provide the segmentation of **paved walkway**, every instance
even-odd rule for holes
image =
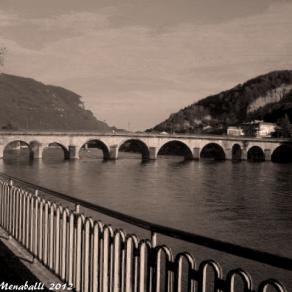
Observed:
[[[40,281],[21,263],[20,259],[11,252],[1,240],[0,237],[0,284],[4,282],[9,284],[18,285],[24,285],[27,280],[29,285],[34,285]],[[41,290],[44,291],[49,291],[47,290]],[[2,290],[0,286],[0,291]]]
[[[52,288],[52,285],[57,283],[64,284],[61,280],[48,270],[43,264],[36,260],[33,260],[33,256],[15,240],[12,238],[8,239],[8,234],[0,226],[0,291],[6,290],[2,283],[10,285],[24,285],[29,286],[30,289],[21,289],[25,291],[27,290],[40,291],[48,291],[48,287]],[[34,286],[32,290],[32,286]]]

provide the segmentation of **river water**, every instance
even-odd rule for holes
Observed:
[[[117,161],[111,161],[105,162],[101,159],[91,159],[99,156],[92,148],[89,153],[84,153],[79,161],[63,161],[61,157],[50,152],[40,161],[30,162],[26,159],[13,158],[0,162],[0,171],[48,188],[58,191],[149,221],[257,249],[292,258],[292,165],[269,162],[255,163],[250,162],[182,161],[181,157],[160,156],[157,161],[146,163],[141,163],[140,156],[125,154]]]

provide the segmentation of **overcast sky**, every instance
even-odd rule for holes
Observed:
[[[8,50],[4,69],[6,73],[34,78],[44,83],[62,86],[81,95],[86,107],[94,112],[97,118],[115,126],[135,130],[148,128],[167,118],[172,113],[206,96],[227,89],[258,75],[280,69],[292,69],[292,1],[288,0],[107,0],[0,0],[0,47],[5,46]]]

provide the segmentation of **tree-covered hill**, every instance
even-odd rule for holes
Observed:
[[[173,114],[166,120],[147,131],[162,131],[184,133],[221,133],[225,132],[228,126],[235,126],[248,121],[256,119],[275,122],[287,114],[292,123],[292,98],[292,70],[284,70],[282,71],[275,71],[252,79],[229,90],[205,98]]]
[[[291,123],[292,121],[292,90],[291,90],[278,102],[270,103],[262,107],[250,114],[250,118],[264,120],[268,122],[275,122],[284,117],[288,117]]]
[[[16,129],[20,130],[25,129],[36,130],[40,129],[45,130],[89,130],[106,131],[111,129],[107,124],[96,119],[91,111],[85,109],[81,97],[73,92],[63,88],[55,86],[47,85],[29,78],[25,78],[1,73],[0,76],[0,129]]]

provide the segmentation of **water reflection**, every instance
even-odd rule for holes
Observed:
[[[259,163],[219,161],[182,161],[182,158],[160,156],[157,161],[142,163],[140,155],[122,154],[118,161],[102,161],[102,151],[99,156],[94,153],[94,157],[101,159],[90,159],[90,152],[84,154],[79,161],[64,161],[63,152],[56,153],[49,151],[42,160],[16,159],[7,159],[0,162],[0,170],[4,172],[61,192],[90,201],[97,204],[155,222],[223,240],[232,241],[239,244],[257,248],[286,256],[292,256],[292,232],[291,228],[292,214],[292,172],[291,165],[277,164],[269,162]]]

